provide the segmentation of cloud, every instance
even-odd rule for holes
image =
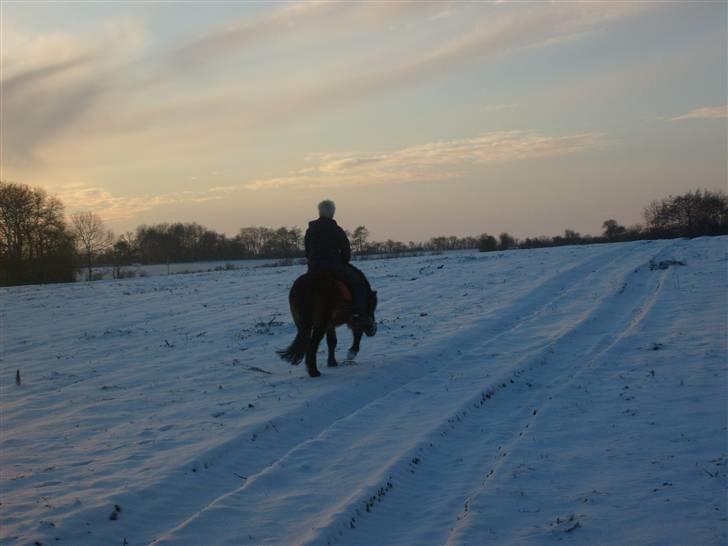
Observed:
[[[461,178],[491,164],[564,156],[595,149],[605,144],[601,135],[591,133],[560,136],[545,135],[530,131],[489,132],[474,138],[432,142],[380,153],[316,154],[306,158],[308,165],[292,173],[230,185],[213,187],[197,191],[189,190],[159,195],[131,196],[119,196],[100,186],[81,183],[66,184],[52,189],[71,212],[90,210],[97,213],[105,220],[121,220],[130,219],[143,212],[169,205],[187,203],[199,203],[230,198],[234,194],[254,190],[290,188],[357,187],[387,184],[447,181]]]
[[[122,196],[116,195],[104,188],[82,183],[74,183],[57,187],[54,192],[71,212],[89,210],[97,213],[105,220],[113,220],[130,219],[141,213],[167,205],[187,203],[200,203],[220,199],[237,188],[227,187],[216,187],[201,191],[186,191],[161,195],[133,196]]]
[[[484,2],[479,5],[470,5],[436,0],[408,0],[360,3],[331,0],[320,0],[308,2],[294,2],[253,17],[247,17],[210,30],[173,48],[168,54],[174,66],[184,63],[185,68],[217,62],[231,55],[262,47],[276,39],[287,38],[302,32],[319,40],[329,40],[338,33],[366,32],[371,29],[389,28],[401,21],[410,25],[422,19],[431,22],[454,17],[458,11],[473,10],[477,22],[472,31],[453,40],[431,55],[425,54],[421,62],[423,67],[437,60],[452,60],[461,55],[465,57],[493,48],[517,46],[521,42],[528,43],[563,38],[563,34],[572,34],[600,24],[638,13],[646,9],[649,4],[597,0],[574,4],[545,3],[524,7],[512,2]]]
[[[672,121],[678,121],[692,119],[723,119],[728,118],[728,105],[723,106],[711,107],[700,107],[692,110],[686,114],[671,118]]]
[[[2,96],[2,160],[17,163],[34,161],[39,147],[70,128],[95,106],[100,98],[112,90],[118,68],[129,62],[130,57],[144,45],[143,28],[134,21],[123,20],[105,24],[99,32],[83,39],[69,33],[54,33],[50,35],[37,35],[15,29],[7,33],[4,25],[2,38],[3,68],[0,89]]]
[[[336,3],[325,1],[288,5],[252,19],[243,19],[209,31],[175,48],[169,55],[175,64],[194,65],[220,60],[222,56],[228,55],[248,48],[257,47],[279,35],[289,32],[298,25],[316,17],[324,15],[339,8]]]
[[[345,187],[407,182],[421,182],[456,179],[489,164],[563,156],[593,149],[603,144],[601,136],[593,133],[562,136],[550,136],[528,131],[489,132],[472,139],[441,141],[413,146],[398,150],[373,154],[319,154],[308,159],[315,165],[289,175],[257,180],[243,185],[251,190],[290,187]]]
[[[213,90],[207,96],[165,101],[165,105],[154,105],[117,119],[121,127],[132,130],[156,123],[183,124],[197,123],[215,125],[217,133],[227,130],[237,132],[271,128],[297,118],[333,110],[357,102],[388,94],[456,70],[463,65],[510,51],[542,47],[561,41],[572,40],[604,24],[643,12],[650,5],[606,1],[564,5],[558,4],[518,5],[477,12],[480,16],[470,30],[456,35],[427,50],[408,55],[398,61],[395,53],[389,54],[393,61],[381,63],[362,58],[349,60],[349,68],[334,72],[340,77],[334,79],[328,72],[320,78],[311,78],[315,85],[303,86],[279,85],[272,82],[260,82],[264,86],[270,84],[270,91],[257,98],[248,98],[233,87],[222,93]],[[394,4],[384,3],[389,11],[399,8],[395,13],[414,16],[424,3],[432,10],[438,6],[423,2]],[[323,2],[298,15],[305,19],[320,15],[333,7]],[[260,25],[264,27],[284,19],[282,15],[273,14]],[[356,5],[358,10],[364,10],[363,5],[351,3],[337,3],[336,10],[343,10],[342,6]],[[217,47],[229,47],[230,43],[213,40]],[[367,3],[366,10],[381,3]],[[343,12],[337,12],[337,16],[344,18]]]
[[[56,62],[52,62],[46,65],[21,71],[7,78],[2,80],[2,90],[6,100],[14,100],[17,94],[22,93],[23,89],[32,86],[73,71],[78,68],[86,66],[93,60],[89,55],[80,55],[73,58]]]
[[[108,20],[98,32],[87,34],[65,32],[35,33],[6,18],[1,32],[2,78],[1,82],[3,131],[14,138],[2,138],[2,162],[18,165],[38,163],[40,147],[61,137],[131,132],[194,122],[229,125],[231,106],[245,119],[268,121],[271,116],[261,115],[261,104],[246,100],[238,87],[242,83],[236,71],[226,74],[222,85],[205,86],[203,92],[189,81],[190,69],[223,61],[241,50],[259,50],[271,43],[281,42],[302,30],[324,42],[337,33],[343,35],[365,22],[368,28],[386,21],[411,17],[418,12],[428,13],[441,3],[413,1],[362,4],[327,1],[295,2],[203,32],[200,36],[178,43],[165,52],[147,50],[146,29],[139,20]],[[262,109],[270,113],[277,106],[266,101]],[[274,84],[261,81],[258,87]]]
[[[3,131],[14,138],[2,138],[3,163],[36,163],[57,142],[82,151],[84,139],[92,147],[122,135],[144,133],[149,141],[165,143],[157,147],[171,150],[170,143],[179,142],[179,130],[186,132],[185,146],[204,145],[214,131],[216,143],[264,129],[274,129],[301,116],[308,116],[389,94],[505,52],[540,47],[559,41],[571,40],[608,23],[639,13],[649,5],[607,1],[572,4],[462,4],[412,1],[363,3],[326,1],[290,4],[214,29],[172,47],[165,53],[148,49],[144,24],[136,21],[112,22],[92,36],[58,33],[52,36],[28,34],[21,39],[3,37],[3,52],[12,56],[3,58]],[[324,70],[319,57],[302,58],[311,65],[306,78],[295,86],[284,73],[247,79],[239,70],[223,71],[204,85],[190,79],[179,63],[189,66],[223,60],[242,50],[266,52],[262,47],[281,42],[302,29],[335,48],[338,43],[333,37],[344,37],[352,28],[360,33],[386,29],[379,36],[387,56],[374,62],[368,49],[342,47],[341,70]],[[402,47],[399,33],[385,33],[390,24],[401,21],[438,25],[437,13],[453,12],[438,44]],[[133,137],[118,149],[108,148],[108,154],[129,155]],[[296,48],[290,48],[289,62],[296,61]]]
[[[441,8],[450,2],[433,0],[406,0],[362,3],[331,0],[317,0],[306,2],[293,2],[254,17],[246,17],[209,30],[197,37],[183,43],[172,50],[170,56],[185,63],[205,63],[219,60],[225,56],[260,47],[279,37],[288,37],[297,32],[314,32],[320,41],[337,32],[360,31],[373,26],[405,20],[412,21],[420,16],[441,15]],[[327,28],[325,33],[320,32],[321,28]]]
[[[510,51],[546,46],[559,41],[571,40],[603,24],[642,12],[648,5],[606,1],[564,5],[560,4],[529,5],[525,8],[521,7],[501,15],[497,11],[477,22],[472,29],[409,59],[378,69],[349,74],[337,81],[329,82],[317,89],[297,92],[294,96],[288,95],[271,100],[270,111],[286,117],[299,112],[311,112],[337,107],[350,102],[394,91],[444,73],[450,72],[467,63]],[[366,66],[368,63],[358,62],[354,66]]]

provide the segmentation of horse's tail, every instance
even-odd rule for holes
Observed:
[[[293,365],[298,365],[303,359],[308,349],[309,343],[309,337],[308,333],[299,331],[291,345],[287,348],[282,350],[278,350],[277,353],[282,359]]]
[[[281,358],[293,365],[298,365],[303,360],[309,347],[312,324],[310,302],[306,302],[306,291],[303,284],[299,279],[294,283],[289,295],[289,301],[293,318],[297,328],[297,334],[294,340],[288,348],[276,351]]]

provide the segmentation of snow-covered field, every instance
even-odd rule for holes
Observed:
[[[727,543],[726,468],[728,457],[726,416],[727,238],[705,238],[478,254],[445,255],[361,263],[379,294],[379,333],[364,340],[357,362],[326,369],[322,343],[321,378],[309,379],[304,368],[280,362],[273,350],[289,345],[295,333],[287,310],[287,291],[302,267],[254,269],[2,290],[1,359],[0,544],[143,545],[443,545],[528,544],[703,545]],[[339,358],[343,359],[351,336],[339,329]]]

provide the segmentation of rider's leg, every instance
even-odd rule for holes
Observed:
[[[334,270],[335,276],[345,282],[351,289],[353,299],[352,306],[352,314],[356,320],[358,318],[363,321],[368,320],[367,305],[367,289],[359,273],[347,265],[343,264]]]

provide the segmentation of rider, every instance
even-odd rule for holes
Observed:
[[[328,271],[344,282],[351,288],[353,300],[352,305],[352,317],[354,324],[365,328],[370,321],[366,311],[367,299],[367,288],[362,278],[362,274],[350,264],[351,252],[350,244],[345,231],[334,221],[335,206],[334,201],[324,200],[318,204],[319,219],[310,222],[305,235],[305,248],[309,273]]]

